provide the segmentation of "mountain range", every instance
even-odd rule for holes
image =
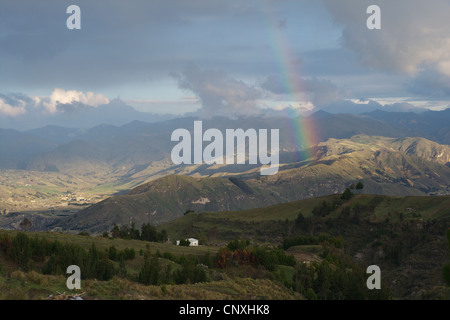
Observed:
[[[365,193],[376,194],[412,196],[450,194],[450,165],[450,146],[441,145],[423,138],[391,138],[360,135],[347,139],[330,139],[311,148],[315,155],[307,160],[282,163],[278,175],[261,177],[253,170],[241,174],[239,178],[232,174],[224,175],[226,168],[220,168],[216,173],[214,166],[195,170],[195,174],[183,175],[169,175],[141,185],[124,194],[111,197],[78,212],[68,218],[62,220],[56,225],[66,230],[87,230],[91,232],[98,232],[109,230],[113,224],[128,224],[133,221],[138,225],[149,222],[156,225],[181,217],[186,211],[205,212],[229,211],[255,208],[302,199],[342,193],[345,188],[358,181],[363,181]]]
[[[86,129],[68,128],[51,125],[36,129],[21,132],[11,129],[1,131],[0,144],[2,152],[0,156],[0,169],[55,170],[66,173],[83,173],[79,159],[84,159],[88,167],[93,163],[110,171],[119,170],[124,175],[136,165],[143,166],[169,157],[171,148],[176,144],[170,142],[170,135],[176,128],[186,128],[192,131],[195,118],[189,117],[149,123],[141,121],[133,121],[123,126],[101,125]],[[450,109],[442,111],[428,111],[422,114],[377,111],[363,115],[343,114],[331,114],[320,110],[304,119],[292,119],[271,117],[267,118],[262,117],[231,119],[218,117],[203,121],[205,128],[215,128],[222,130],[229,128],[253,128],[280,129],[280,147],[282,151],[297,151],[310,147],[298,144],[295,125],[307,121],[313,122],[315,128],[310,141],[313,145],[331,138],[346,139],[359,134],[400,138],[407,137],[423,137],[442,144],[450,144]]]
[[[450,193],[450,156],[449,137],[450,109],[442,111],[428,111],[422,114],[376,111],[365,114],[335,114],[319,111],[306,118],[254,117],[231,119],[219,117],[203,120],[203,129],[216,128],[222,131],[228,128],[255,128],[280,129],[280,166],[278,174],[271,176],[260,176],[259,165],[174,165],[170,158],[171,149],[176,143],[170,140],[171,133],[177,128],[185,128],[192,132],[195,118],[191,117],[154,122],[134,121],[122,126],[106,124],[87,129],[56,126],[52,125],[22,132],[10,129],[0,129],[0,168],[7,179],[2,179],[0,204],[9,210],[23,210],[22,204],[37,200],[49,207],[54,199],[74,192],[74,188],[92,197],[92,205],[72,215],[53,221],[52,227],[67,230],[87,230],[94,232],[106,231],[115,223],[121,224],[149,222],[159,224],[180,217],[187,211],[205,212],[249,209],[308,198],[340,193],[351,184],[361,180],[364,184],[364,193],[405,196],[442,195]],[[313,122],[315,130],[309,146],[301,145],[293,136],[298,123]],[[13,182],[23,178],[23,187]]]

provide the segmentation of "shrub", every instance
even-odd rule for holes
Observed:
[[[27,271],[28,269],[28,264],[32,256],[32,248],[30,239],[24,232],[19,232],[16,236],[12,241],[11,249],[10,251],[10,255],[13,260],[18,263],[20,267]]]
[[[230,242],[227,244],[227,248],[231,250],[232,251],[239,249],[243,250],[247,248],[249,246],[250,242],[249,240],[244,240],[234,239],[234,240]]]

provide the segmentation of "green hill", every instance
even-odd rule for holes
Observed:
[[[135,188],[126,194],[106,199],[81,211],[57,224],[57,226],[67,230],[73,229],[78,230],[88,230],[92,232],[100,232],[106,230],[110,230],[113,224],[128,224],[133,221],[138,225],[149,221],[156,224],[175,219],[181,216],[188,210],[201,211],[227,211],[245,208],[260,207],[283,201],[281,197],[259,187],[254,190],[253,194],[247,193],[234,183],[227,179],[215,178],[196,178],[187,176],[173,175],[150,182]]]
[[[166,229],[171,236],[177,238],[189,237],[195,235],[206,238],[211,237],[210,241],[222,243],[238,238],[243,238],[263,242],[281,243],[282,239],[290,234],[289,224],[297,219],[299,212],[306,218],[313,217],[313,209],[320,206],[324,201],[328,203],[338,203],[326,218],[332,220],[339,217],[343,208],[348,207],[351,211],[355,208],[362,208],[361,217],[375,224],[384,223],[388,217],[390,222],[399,222],[401,213],[405,222],[414,220],[429,221],[444,219],[450,219],[450,196],[428,197],[413,196],[403,197],[395,197],[363,194],[354,196],[349,202],[342,203],[339,195],[334,195],[302,200],[260,208],[239,211],[192,213],[158,226],[159,229]]]
[[[136,256],[124,264],[126,276],[117,276],[105,281],[90,279],[82,280],[86,299],[182,299],[186,298],[207,299],[300,299],[307,297],[300,288],[295,289],[291,285],[301,283],[300,277],[308,278],[307,270],[328,268],[329,281],[342,285],[348,280],[355,281],[365,290],[366,275],[361,275],[367,266],[374,264],[381,268],[383,286],[388,286],[389,296],[400,299],[448,299],[449,291],[443,284],[441,273],[443,263],[450,259],[445,233],[450,227],[450,196],[428,197],[401,197],[361,194],[344,201],[339,194],[275,205],[257,209],[209,213],[190,213],[156,227],[167,231],[171,241],[188,237],[197,237],[202,243],[197,247],[185,247],[172,244],[65,234],[61,233],[29,233],[29,239],[44,238],[51,243],[56,240],[63,245],[77,245],[90,252],[94,246],[99,253],[109,254],[110,247],[115,246],[119,250],[130,248],[135,250]],[[4,242],[0,254],[0,283],[3,287],[0,299],[44,299],[50,294],[65,291],[65,276],[43,274],[48,259],[37,259],[32,266],[34,271],[23,272],[5,251]],[[207,279],[193,285],[188,283],[156,285],[144,285],[137,283],[137,277],[144,265],[145,254],[139,252],[151,252],[163,270],[172,270],[174,277],[183,267],[183,261],[197,261],[198,268],[204,268],[201,261],[208,260]],[[272,268],[261,259],[258,266],[236,264],[221,268],[218,262],[226,244],[238,238],[247,240],[253,252],[287,252],[295,261],[295,267],[283,263]],[[339,287],[326,287],[321,281],[316,291],[323,296],[330,289],[333,297],[339,297]],[[164,183],[180,185],[183,179],[189,180],[193,178],[174,176]],[[133,195],[147,194],[149,185],[134,190]],[[353,275],[342,283],[341,277],[348,273]],[[118,261],[112,262],[117,271],[121,269]],[[7,231],[2,234],[17,235],[17,231]],[[332,270],[340,270],[335,275]],[[54,245],[47,248],[62,247]]]
[[[133,221],[138,225],[148,221],[155,225],[181,217],[187,210],[203,212],[229,211],[265,207],[270,205],[340,193],[351,184],[361,180],[364,185],[364,193],[403,196],[418,196],[446,194],[450,193],[450,165],[450,147],[438,144],[422,138],[405,138],[401,139],[380,137],[355,136],[350,139],[339,140],[331,139],[316,146],[310,150],[311,158],[294,162],[282,163],[278,175],[260,177],[257,167],[242,175],[226,174],[227,168],[211,168],[202,170],[197,167],[196,173],[189,177],[189,169],[185,175],[166,176],[143,184],[122,195],[112,197],[95,204],[62,221],[56,223],[53,227],[59,227],[65,230],[88,230],[92,232],[100,232],[110,229],[114,223],[121,224],[128,224]],[[208,169],[210,177],[201,177]],[[282,215],[276,219],[286,219]]]
[[[430,197],[394,197],[375,195],[355,195],[350,201],[342,202],[339,196],[328,196],[276,205],[264,208],[233,212],[207,213],[193,213],[157,227],[167,230],[168,234],[176,239],[187,237],[197,237],[209,244],[223,245],[234,239],[249,239],[252,244],[269,243],[274,246],[280,245],[299,260],[306,261],[318,261],[323,252],[320,246],[337,239],[342,242],[345,253],[363,266],[378,265],[382,271],[382,277],[391,288],[395,296],[410,299],[441,299],[443,292],[442,265],[450,259],[445,233],[450,227],[450,196]],[[304,218],[299,218],[300,212]]]

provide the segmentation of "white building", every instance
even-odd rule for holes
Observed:
[[[188,240],[190,244],[188,245],[191,246],[198,246],[198,239],[192,238],[190,238],[185,240]],[[180,243],[180,240],[177,240],[176,243],[177,247]]]
[[[190,243],[189,247],[190,246],[198,246],[198,239],[193,238],[189,238],[188,240]]]

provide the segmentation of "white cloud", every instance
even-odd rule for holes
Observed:
[[[0,113],[8,116],[15,117],[24,114],[26,111],[25,107],[26,105],[25,101],[21,100],[17,101],[19,105],[20,106],[12,106],[4,101],[4,100],[0,98]]]
[[[109,99],[102,94],[95,94],[89,91],[86,94],[82,92],[74,90],[70,90],[66,91],[60,88],[55,88],[52,92],[50,96],[47,100],[43,102],[43,106],[51,113],[56,113],[58,104],[70,104],[78,102],[88,106],[95,107],[99,105],[109,103]],[[40,102],[41,99],[35,97],[35,102]]]
[[[387,71],[394,71],[411,75],[415,75],[424,70],[434,70],[442,74],[450,75],[450,14],[450,2],[446,0],[435,0],[431,2],[420,0],[379,0],[375,2],[381,9],[381,30],[367,30],[366,21],[369,16],[366,12],[367,6],[374,4],[372,0],[355,1],[351,0],[324,0],[336,23],[343,26],[342,39],[343,45],[356,53],[364,64],[370,67]]]

